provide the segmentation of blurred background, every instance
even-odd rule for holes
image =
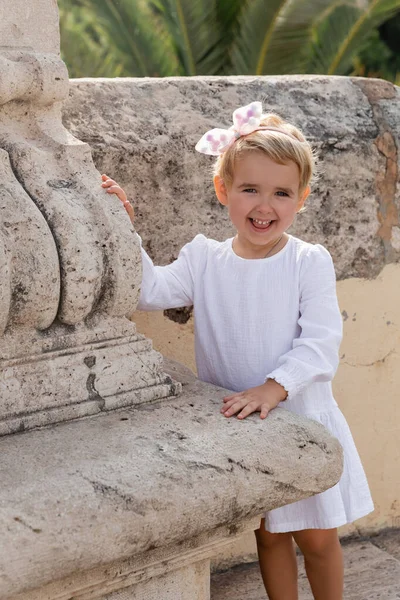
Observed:
[[[60,11],[62,56],[68,67],[71,78],[92,77],[227,75],[268,75],[300,73],[378,77],[400,84],[400,0],[112,0],[58,0]]]

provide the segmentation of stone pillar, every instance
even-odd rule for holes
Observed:
[[[136,308],[140,288],[141,270],[139,242],[122,207],[100,188],[100,176],[93,164],[89,146],[74,138],[61,124],[61,104],[68,94],[68,73],[60,57],[57,0],[2,0],[0,12],[0,363],[0,435],[176,394],[180,387],[162,372],[162,356],[152,350],[150,341],[137,334],[135,326],[128,318]]]

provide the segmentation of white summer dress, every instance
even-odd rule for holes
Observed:
[[[282,250],[270,257],[262,259],[243,259],[233,252],[231,239],[220,242],[199,235],[182,248],[176,261],[166,267],[156,267],[142,248],[143,272],[142,289],[138,308],[142,310],[156,310],[194,305],[196,361],[199,379],[231,390],[240,391],[260,385],[268,378],[276,379],[288,392],[288,397],[280,406],[288,410],[319,421],[339,440],[344,450],[344,471],[339,483],[329,490],[310,498],[267,512],[265,516],[266,530],[276,533],[315,528],[322,529],[334,528],[353,521],[371,512],[373,505],[367,481],[347,423],[332,394],[331,382],[338,365],[338,351],[342,336],[342,318],[337,304],[335,272],[330,254],[323,246],[309,244],[291,236]]]

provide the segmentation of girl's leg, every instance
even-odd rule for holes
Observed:
[[[297,577],[297,564],[292,534],[288,533],[276,534],[269,533],[265,529],[264,519],[261,519],[260,529],[255,530],[261,574],[269,599],[270,600],[298,600]]]
[[[343,563],[342,552],[337,532],[337,529],[319,530],[309,530],[297,531],[292,534],[297,544],[304,555],[306,572],[313,594],[315,600],[343,600]]]

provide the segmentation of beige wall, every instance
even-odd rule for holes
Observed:
[[[376,507],[374,513],[343,529],[341,533],[345,535],[356,531],[365,532],[375,531],[387,527],[400,527],[400,264],[386,266],[376,279],[368,280],[353,278],[338,282],[339,303],[344,315],[344,338],[341,348],[341,363],[334,382],[335,396],[349,423],[367,475]],[[178,360],[194,370],[193,329],[192,319],[185,325],[178,324],[166,318],[161,312],[151,313],[136,312],[134,316],[139,331],[153,339],[154,346],[166,356]],[[253,537],[249,535],[243,538],[217,559],[218,567],[235,561],[239,557],[252,559],[255,549]]]
[[[375,280],[350,279],[339,282],[338,287],[340,306],[349,315],[344,324],[344,338],[341,348],[341,364],[334,382],[335,394],[351,428],[369,480],[376,508],[374,513],[358,522],[359,528],[376,529],[387,527],[400,527],[400,265],[387,265]]]

